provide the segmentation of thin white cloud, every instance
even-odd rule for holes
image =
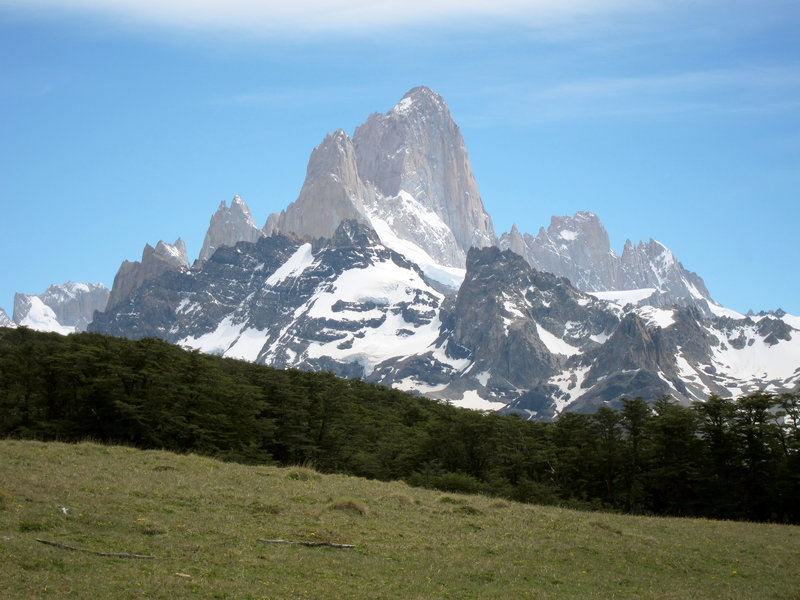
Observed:
[[[534,87],[527,84],[516,84],[481,90],[492,97],[511,99],[509,104],[497,107],[496,118],[486,114],[471,122],[476,125],[490,125],[510,119],[516,122],[536,122],[617,118],[662,117],[681,116],[786,113],[797,111],[800,101],[794,100],[800,97],[800,64],[697,71],[663,75],[649,75],[622,77],[602,77],[553,83]]]
[[[358,34],[393,27],[413,27],[423,25],[450,25],[467,22],[475,24],[510,23],[541,28],[599,15],[645,11],[668,5],[667,0],[495,0],[491,2],[484,0],[172,0],[0,0],[0,6],[49,14],[73,13],[110,18],[118,22],[159,25],[178,29],[240,32],[252,35],[289,36],[300,34],[329,33]]]

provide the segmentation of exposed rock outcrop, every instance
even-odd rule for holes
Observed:
[[[229,208],[224,200],[219,205],[218,209],[211,219],[198,260],[199,264],[205,262],[219,248],[225,246],[233,246],[240,241],[254,242],[264,234],[256,224],[252,217],[249,209],[240,196],[235,195]]]
[[[541,227],[536,237],[520,233],[514,225],[511,231],[502,235],[499,244],[501,248],[511,249],[521,255],[535,268],[566,277],[579,289],[589,292],[601,292],[625,290],[644,290],[639,300],[642,304],[657,306],[677,305],[682,306],[696,306],[708,316],[713,316],[715,304],[701,278],[696,274],[685,269],[669,249],[655,240],[634,245],[627,239],[621,257],[611,249],[608,234],[597,216],[588,212],[578,212],[572,217],[552,217],[550,226],[546,230]]]
[[[131,292],[148,280],[156,278],[166,271],[181,271],[190,268],[184,242],[179,237],[173,246],[160,240],[155,248],[146,243],[140,262],[126,260],[121,265],[115,277],[105,309],[110,310],[126,299]]]
[[[41,295],[15,294],[13,319],[16,324],[43,331],[56,331],[63,333],[86,330],[96,310],[101,310],[105,307],[109,297],[109,290],[101,283],[78,283],[69,281],[60,285],[52,285]]]
[[[302,239],[329,237],[342,221],[352,219],[370,223],[387,246],[421,263],[431,262],[441,266],[463,268],[467,250],[473,246],[481,247],[497,243],[491,219],[483,208],[461,134],[442,98],[426,87],[412,89],[388,114],[372,114],[364,124],[356,128],[352,140],[341,130],[329,135],[312,153],[303,187],[297,200],[279,214],[270,215],[263,230],[268,235],[278,232],[292,234]],[[425,271],[435,277],[435,268]]]

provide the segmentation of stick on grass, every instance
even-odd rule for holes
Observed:
[[[82,552],[107,557],[127,558],[136,559],[154,559],[156,556],[124,553],[117,553],[103,552],[69,546],[69,545],[57,542],[37,538],[36,541],[45,544],[68,550]]]
[[[339,548],[355,548],[355,545],[326,542],[300,541],[295,541],[279,539],[266,539],[258,538],[256,541],[263,543],[284,544],[293,544],[314,547],[323,546]]]

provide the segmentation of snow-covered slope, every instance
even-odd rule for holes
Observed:
[[[434,342],[439,333],[438,308],[445,297],[426,283],[420,269],[380,243],[373,230],[350,220],[342,223],[333,239],[318,247],[279,235],[261,239],[255,244],[243,242],[232,248],[221,248],[199,269],[178,273],[166,273],[164,277],[144,283],[122,305],[99,316],[92,329],[132,337],[153,335],[206,352],[281,366],[331,370],[344,375],[369,376],[379,363],[423,351]],[[155,295],[164,299],[160,305],[154,307],[151,301]]]
[[[97,316],[91,330],[130,337],[155,336],[206,352],[278,366],[331,371],[339,375],[362,378],[472,408],[516,412],[532,418],[548,419],[565,410],[592,411],[623,396],[654,399],[666,394],[686,403],[713,395],[734,396],[763,388],[778,392],[792,390],[800,384],[800,319],[785,314],[708,318],[695,307],[636,305],[628,301],[642,294],[624,294],[614,302],[579,291],[567,279],[535,270],[520,255],[493,247],[470,250],[463,281],[456,295],[447,297],[428,283],[419,267],[382,244],[374,231],[365,223],[343,221],[331,239],[311,243],[277,235],[218,249],[206,263],[191,270],[165,271],[132,291],[124,302]]]
[[[94,312],[105,308],[109,295],[109,290],[102,284],[68,282],[61,285],[52,285],[44,293],[37,295],[16,293],[14,301],[14,322],[18,325],[41,331],[51,331],[66,334],[76,331],[84,331],[92,319]]]

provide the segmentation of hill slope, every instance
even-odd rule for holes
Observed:
[[[796,527],[710,521],[628,517],[528,506],[476,496],[444,495],[407,486],[317,473],[304,468],[247,467],[194,456],[87,444],[0,441],[0,537],[4,559],[0,563],[0,596],[8,598],[80,597],[115,598],[436,598],[570,598],[795,598],[800,540]],[[115,558],[43,545],[38,538],[88,550],[153,555],[149,560]],[[354,549],[262,543],[259,538],[351,543]]]

